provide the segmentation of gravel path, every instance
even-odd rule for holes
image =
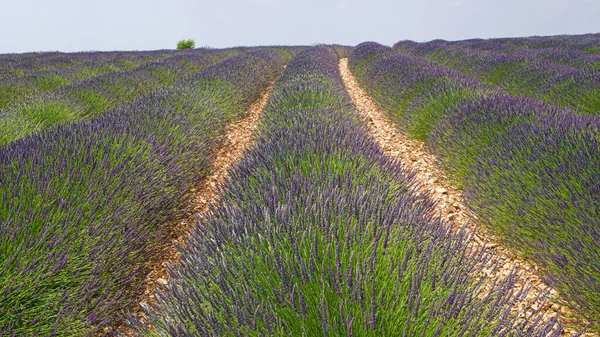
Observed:
[[[445,174],[436,165],[436,157],[425,150],[422,142],[410,139],[382,112],[377,107],[367,94],[358,84],[348,67],[348,58],[340,59],[339,68],[347,90],[351,97],[354,104],[368,124],[368,131],[388,156],[401,158],[402,162],[416,172],[416,176],[423,189],[430,191],[432,197],[438,201],[437,207],[445,219],[459,228],[466,225],[470,229],[476,231],[471,244],[485,246],[499,261],[499,268],[495,270],[488,268],[482,276],[490,279],[498,275],[509,275],[515,266],[522,275],[517,285],[521,286],[525,283],[533,287],[527,297],[512,308],[516,312],[528,307],[538,294],[550,291],[549,300],[541,307],[546,319],[556,316],[560,312],[559,321],[566,324],[561,335],[568,336],[577,336],[577,328],[581,329],[582,324],[578,322],[561,302],[557,291],[549,289],[535,272],[537,267],[511,253],[481,227],[476,226],[477,218],[466,206],[463,200],[462,191],[451,185]],[[535,305],[519,315],[523,317],[539,308]],[[587,333],[582,336],[598,336],[600,335]]]

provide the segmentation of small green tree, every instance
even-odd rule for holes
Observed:
[[[177,49],[191,49],[195,47],[195,41],[192,39],[189,39],[185,40],[181,40],[177,42]]]

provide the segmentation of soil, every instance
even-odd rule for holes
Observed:
[[[502,245],[500,241],[483,228],[477,225],[477,216],[468,208],[463,199],[463,194],[461,190],[450,184],[449,180],[442,170],[436,165],[437,160],[435,155],[425,150],[422,142],[411,139],[393,122],[381,111],[357,82],[348,67],[348,59],[343,57],[338,65],[347,90],[351,97],[354,105],[368,124],[368,131],[388,156],[401,159],[402,163],[414,171],[422,190],[427,190],[432,198],[436,199],[440,214],[446,219],[448,223],[459,228],[465,226],[474,232],[470,245],[484,245],[499,263],[497,269],[489,268],[484,269],[484,275],[480,276],[490,280],[500,275],[505,276],[511,273],[514,267],[522,274],[517,284],[521,286],[525,283],[533,287],[527,297],[512,308],[516,312],[528,308],[538,295],[549,291],[548,299],[541,307],[545,319],[549,319],[559,314],[559,321],[566,325],[561,332],[561,336],[575,336],[584,325],[570,309],[566,307],[558,292],[543,283],[537,272],[539,268],[531,262],[520,257]],[[535,304],[533,308],[526,309],[519,315],[524,317],[536,309]],[[600,336],[593,333],[586,333],[582,336]]]

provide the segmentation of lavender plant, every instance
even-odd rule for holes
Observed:
[[[544,58],[536,57],[539,52],[526,49],[515,49],[510,52],[500,52],[470,48],[473,43],[451,43],[444,41],[433,41],[422,45],[403,42],[394,45],[397,49],[402,49],[418,56],[423,56],[435,61],[447,67],[453,68],[491,84],[502,88],[509,93],[516,96],[525,96],[546,101],[551,104],[572,108],[581,114],[600,114],[600,94],[599,70],[593,65],[580,69],[576,69],[552,62]]]
[[[472,207],[488,221],[493,230],[504,235],[508,243],[539,263],[547,270],[547,278],[568,299],[591,320],[597,324],[600,320],[600,258],[600,201],[597,196],[600,192],[600,123],[597,119],[586,116],[576,117],[571,114],[559,113],[553,118],[537,118],[512,125],[503,132],[498,132],[483,150],[473,166],[475,173],[467,178],[468,198]]]
[[[245,103],[257,97],[282,69],[284,59],[275,51],[263,50],[243,53],[207,68],[173,88],[159,90],[136,99],[130,104],[120,106],[88,121],[62,125],[16,141],[0,149],[0,295],[0,335],[15,336],[76,336],[100,334],[116,322],[121,311],[129,309],[143,294],[143,281],[148,272],[148,265],[165,254],[160,248],[169,233],[163,224],[185,214],[178,204],[185,192],[208,174],[208,167],[227,120],[225,116],[240,115]],[[215,81],[220,78],[228,86],[214,87],[210,94],[205,76]],[[234,65],[237,71],[234,76],[228,68]]]
[[[102,64],[113,64],[120,68],[131,70],[143,63],[159,60],[178,55],[186,54],[188,52],[184,52],[169,50],[156,50],[154,51],[121,51],[99,52],[77,52],[73,53],[51,52],[39,52],[19,54],[0,54],[0,58],[3,62],[0,65],[0,77],[22,77],[45,71],[76,69],[81,66],[94,68],[98,66],[102,68]]]
[[[487,46],[491,44],[500,45],[510,48],[525,48],[533,50],[545,51],[556,50],[560,49],[569,51],[582,52],[593,54],[596,47],[600,46],[600,34],[594,34],[569,35],[553,36],[541,36],[521,38],[499,38],[486,40],[478,39],[454,42],[457,44],[469,44],[476,43],[481,46]]]
[[[598,215],[597,189],[600,184],[600,149],[597,145],[598,123],[596,116],[580,117],[570,110],[496,92],[467,79],[462,75],[440,70],[431,71],[432,65],[402,54],[391,55],[381,46],[368,43],[358,46],[348,60],[359,81],[372,95],[382,108],[398,121],[400,126],[411,131],[411,121],[417,121],[430,131],[424,138],[427,146],[436,153],[451,179],[462,185],[468,197],[467,201],[480,216],[480,221],[508,243],[541,266],[548,282],[557,287],[588,320],[596,323],[600,316],[600,304],[597,300],[597,293],[600,285],[598,257],[600,247],[596,232]],[[424,92],[419,79],[427,77],[421,74],[438,74],[438,83],[453,83]],[[427,121],[422,107],[439,107],[438,116],[433,122]],[[408,102],[403,110],[390,105],[386,94]],[[369,50],[384,50],[373,54],[369,61],[363,61]],[[437,92],[445,92],[451,99],[440,96]],[[418,119],[405,116],[424,116]]]
[[[600,55],[595,54],[583,51],[572,44],[549,46],[542,48],[535,48],[531,45],[521,42],[529,40],[526,38],[508,39],[505,38],[501,39],[491,39],[487,40],[479,39],[473,39],[449,42],[444,40],[444,45],[449,47],[456,46],[463,48],[492,52],[496,54],[526,54],[530,57],[534,57],[558,64],[579,69],[588,68],[597,69],[600,65]],[[418,48],[419,44],[407,43],[407,41],[403,41],[398,44],[405,48],[411,49]],[[581,36],[570,36],[564,41],[576,41]],[[441,41],[437,41],[437,44]]]
[[[64,86],[6,107],[0,110],[0,143],[4,144],[47,127],[57,124],[87,118],[114,107],[118,104],[126,104],[135,98],[159,88],[171,86],[177,81],[225,58],[230,55],[231,51],[206,51],[176,56],[162,61],[146,63],[131,71],[115,72],[92,78],[73,85]]]
[[[494,144],[496,136],[500,134],[509,135],[508,131],[512,126],[521,124],[528,121],[535,124],[539,124],[556,117],[560,113],[569,114],[569,111],[524,98],[518,98],[503,94],[485,97],[481,97],[471,100],[465,100],[449,108],[446,112],[448,117],[444,121],[437,124],[431,132],[428,141],[430,148],[440,157],[442,165],[456,178],[462,181],[473,176],[475,168],[473,164],[477,159],[482,157],[487,148]]]
[[[396,161],[387,157],[370,137],[351,104],[338,72],[336,56],[324,49],[317,48],[302,52],[290,62],[275,87],[266,108],[258,139],[231,174],[221,191],[221,202],[211,206],[211,216],[197,221],[190,238],[180,249],[182,258],[171,266],[169,284],[157,292],[157,302],[145,308],[156,331],[152,332],[133,317],[131,323],[140,335],[181,336],[386,336],[409,335],[432,336],[546,336],[555,322],[540,323],[535,317],[527,324],[510,313],[510,305],[527,292],[516,288],[514,274],[498,282],[491,291],[478,296],[483,287],[474,277],[489,258],[482,249],[468,248],[466,231],[454,234],[435,214],[433,201],[417,191],[412,175]]]
[[[385,110],[389,112],[391,118],[395,121],[414,137],[420,140],[427,139],[432,128],[444,118],[446,109],[465,99],[496,93],[494,89],[478,81],[454,71],[436,65],[419,58],[397,53],[390,48],[374,43],[367,42],[359,45],[354,53],[349,57],[349,65],[363,86],[367,88],[374,100]]]
[[[58,54],[46,53],[29,57],[22,54],[13,55],[5,57],[0,65],[0,108],[18,100],[66,85],[80,82],[89,78],[112,72],[127,70],[132,70],[143,63],[161,60],[168,56],[175,56],[175,54],[166,54],[158,51],[150,52],[107,52]]]

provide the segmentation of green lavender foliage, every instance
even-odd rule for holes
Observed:
[[[267,49],[240,54],[209,67],[173,87],[154,91],[87,121],[62,125],[16,141],[0,149],[0,266],[0,335],[17,336],[75,336],[96,335],[116,324],[122,312],[132,307],[144,294],[144,280],[149,271],[148,264],[162,259],[169,232],[164,224],[186,215],[179,203],[190,188],[207,176],[215,148],[219,143],[228,119],[240,116],[281,71],[285,60],[275,51]],[[220,85],[209,90],[209,86],[218,80]]]
[[[417,191],[412,174],[386,156],[367,134],[365,126],[352,106],[338,71],[337,57],[325,48],[305,50],[291,61],[275,86],[266,107],[258,139],[226,181],[219,204],[212,205],[210,217],[197,221],[178,263],[171,265],[169,284],[156,292],[157,303],[145,308],[156,331],[147,331],[145,324],[132,317],[130,324],[141,335],[174,336],[395,336],[403,335],[446,336],[545,336],[553,323],[518,326],[515,315],[510,314],[510,304],[525,292],[515,295],[515,274],[498,282],[497,287],[480,299],[477,294],[484,289],[475,279],[488,257],[483,250],[467,248],[468,236],[465,232],[454,234],[436,217],[433,201]]]
[[[539,265],[548,283],[553,284],[584,318],[592,323],[600,321],[600,303],[597,295],[600,290],[600,202],[597,196],[600,192],[600,172],[599,121],[597,116],[579,116],[575,111],[561,108],[527,98],[511,96],[488,87],[464,75],[401,52],[393,53],[386,47],[371,43],[358,46],[350,58],[350,64],[359,81],[385,111],[413,136],[425,140],[427,146],[436,153],[449,177],[464,189],[468,204],[478,213],[480,222],[485,225],[507,244]],[[429,106],[442,108],[431,121],[426,118]],[[420,90],[427,81],[445,84],[428,91]],[[396,98],[409,102],[400,108],[390,104]],[[429,133],[421,133],[418,128],[426,129]],[[407,49],[412,44],[402,43]]]
[[[125,104],[142,95],[161,88],[169,87],[204,68],[222,60],[237,51],[231,50],[224,51],[197,51],[193,53],[171,57],[161,61],[143,64],[132,71],[113,72],[89,79],[78,83],[65,86],[30,97],[26,100],[16,102],[0,110],[0,144],[5,144],[53,125],[75,121],[92,117],[112,108],[119,104]]]
[[[62,53],[41,53],[31,56],[20,54],[14,54],[4,57],[0,65],[0,108],[27,97],[40,94],[46,91],[55,89],[61,86],[77,83],[90,78],[117,71],[132,70],[144,63],[161,60],[165,58],[175,56],[176,52],[154,51],[146,52],[106,52]]]

